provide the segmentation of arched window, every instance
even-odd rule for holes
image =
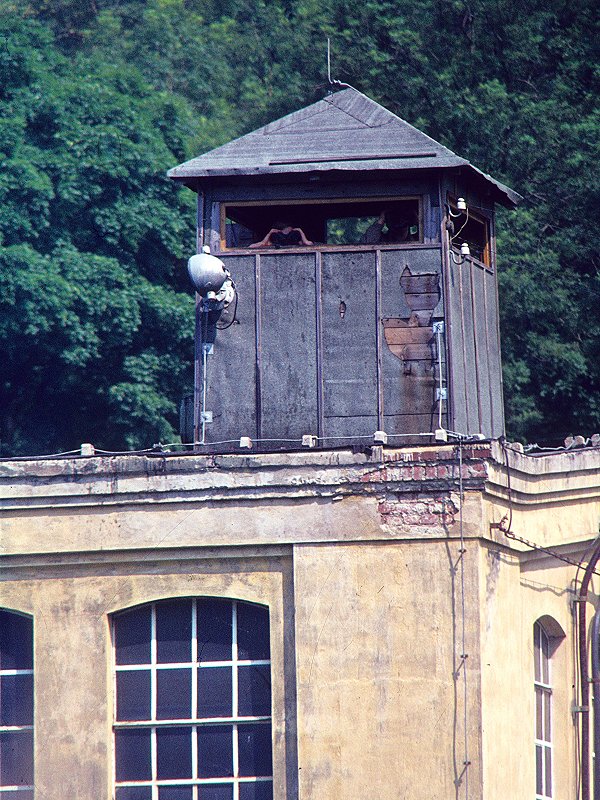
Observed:
[[[535,706],[536,710],[535,737],[536,763],[536,800],[545,800],[553,797],[552,790],[552,763],[553,759],[552,728],[552,706],[551,639],[538,620],[534,625],[534,668]]]
[[[115,769],[116,800],[272,800],[271,683],[268,609],[254,604],[212,598],[163,600],[112,615],[115,662]]]
[[[33,800],[33,622],[30,617],[0,608],[0,797],[18,800]]]

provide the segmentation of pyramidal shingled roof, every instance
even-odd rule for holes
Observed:
[[[499,201],[513,205],[521,199],[517,193],[482,172],[465,160],[366,96],[352,88],[347,88],[169,170],[170,178],[188,183],[191,178],[299,173],[337,170],[348,171],[378,171],[465,167],[491,183],[500,193]]]

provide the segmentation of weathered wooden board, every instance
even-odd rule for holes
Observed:
[[[276,253],[260,256],[260,340],[259,345],[261,438],[299,439],[302,435],[315,429],[317,416],[316,322],[315,271],[315,254],[280,255]]]
[[[236,322],[228,328],[217,332],[213,355],[207,355],[207,376],[208,382],[207,407],[213,414],[213,422],[206,425],[206,437],[209,442],[236,439],[243,435],[255,438],[257,434],[256,399],[255,296],[255,283],[254,258],[250,256],[231,256],[226,259],[226,264],[234,279],[238,294],[238,303],[236,313]]]
[[[446,320],[446,335],[451,356],[451,370],[448,375],[449,383],[449,400],[452,410],[450,424],[455,431],[464,433],[468,430],[467,407],[467,368],[464,344],[464,324],[462,306],[462,267],[451,262],[446,278],[448,313]]]
[[[376,261],[374,252],[361,252],[349,254],[324,253],[322,263],[322,334],[323,352],[322,356],[324,392],[323,407],[325,417],[351,417],[377,415],[376,276]]]
[[[439,251],[417,253],[399,252],[382,254],[381,281],[383,344],[382,350],[383,410],[387,425],[396,426],[396,416],[422,414],[425,408],[428,412],[435,404],[435,352],[431,316],[441,303]],[[389,433],[398,432],[393,429],[385,429]]]
[[[361,447],[367,446],[373,443],[373,434],[378,428],[377,415],[366,415],[362,416],[334,417],[325,417],[324,424],[324,447],[332,447],[349,446],[353,445]]]
[[[480,430],[484,435],[490,437],[492,433],[491,382],[488,354],[490,333],[487,323],[485,295],[485,283],[489,274],[485,267],[472,263],[472,301],[474,309],[475,327],[475,337],[478,367],[477,371],[479,387],[479,407],[481,411]]]
[[[505,434],[504,406],[502,392],[502,381],[501,352],[499,330],[499,314],[496,275],[486,271],[485,280],[485,295],[486,327],[488,334],[489,349],[488,364],[490,379],[491,411],[491,435],[496,438]]]
[[[402,435],[401,438],[389,440],[391,444],[398,445],[405,444],[409,441],[404,436],[408,434],[431,433],[433,438],[433,432],[437,426],[437,412],[433,408],[430,413],[412,414],[384,415],[384,430],[391,435]],[[429,441],[424,438],[420,438],[421,443]]]

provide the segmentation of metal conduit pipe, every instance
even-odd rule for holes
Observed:
[[[593,786],[594,790],[593,794],[594,800],[600,800],[600,611],[597,610],[592,621],[591,636],[591,657],[592,673],[593,695],[593,747],[595,756],[594,761],[593,773],[594,779]]]
[[[593,552],[582,579],[578,600],[578,633],[579,655],[581,687],[581,800],[590,800],[590,779],[589,748],[590,744],[589,717],[589,678],[587,648],[587,623],[586,616],[587,594],[592,575],[600,557],[600,543],[597,541]]]

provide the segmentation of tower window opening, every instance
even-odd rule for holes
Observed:
[[[223,249],[243,249],[257,246],[271,230],[284,224],[301,229],[314,246],[353,246],[383,244],[406,244],[423,242],[422,211],[420,197],[400,198],[336,200],[267,202],[263,204],[254,202],[221,205],[221,245]]]
[[[452,226],[450,237],[452,247],[459,253],[462,244],[468,244],[471,256],[491,268],[490,223],[484,215],[469,208],[465,211],[458,209],[456,200],[450,199],[449,203],[450,215]]]

